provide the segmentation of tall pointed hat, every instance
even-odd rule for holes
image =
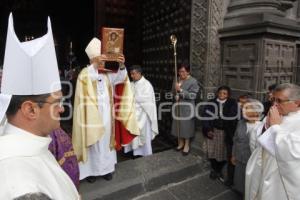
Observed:
[[[10,101],[10,95],[38,95],[50,93],[61,90],[61,87],[55,50],[50,19],[49,17],[47,22],[48,29],[47,33],[41,37],[30,41],[20,42],[15,33],[12,14],[10,13],[9,17],[7,35],[5,54],[4,59],[2,80],[1,89],[1,101]],[[6,111],[9,103],[5,103],[6,107],[5,109],[1,104],[1,112]],[[4,114],[6,113],[0,113],[0,122]]]
[[[85,51],[86,53],[90,60],[91,59],[101,55],[101,41],[97,38],[93,38],[89,43],[86,48]]]

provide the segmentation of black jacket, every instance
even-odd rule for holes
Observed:
[[[228,98],[225,103],[221,106],[221,104],[215,99],[214,99],[208,102],[215,104],[217,106],[210,105],[206,105],[204,108],[202,116],[205,117],[210,117],[210,119],[207,119],[203,120],[203,127],[202,131],[205,137],[206,136],[207,138],[207,133],[214,130],[214,128],[224,130],[225,134],[225,142],[228,144],[232,145],[233,143],[233,138],[237,123],[238,119],[238,105],[235,99]],[[209,112],[217,114],[213,118]],[[221,108],[222,110],[223,115],[221,116],[219,111],[220,111]],[[225,119],[227,118],[225,117],[229,118],[231,119]],[[215,110],[217,107],[217,111]]]

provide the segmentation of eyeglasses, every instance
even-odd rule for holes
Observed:
[[[62,108],[64,104],[65,98],[61,98],[61,99],[56,100],[52,102],[44,101],[36,101],[34,102],[39,103],[39,106],[42,107],[41,103],[42,104],[46,104],[44,103],[51,104],[58,104],[54,106],[60,106],[58,107]]]
[[[294,101],[289,99],[284,100],[276,98],[272,98],[272,102],[274,103],[281,104],[285,104],[286,103]]]

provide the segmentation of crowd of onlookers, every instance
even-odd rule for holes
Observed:
[[[175,150],[181,152],[184,157],[190,153],[190,142],[195,135],[195,121],[198,116],[195,112],[200,112],[202,128],[202,132],[204,136],[203,147],[210,165],[210,172],[209,177],[214,180],[220,180],[224,185],[229,186],[247,200],[254,200],[275,199],[277,200],[300,199],[298,189],[300,185],[300,174],[298,169],[300,165],[299,143],[300,139],[299,133],[300,127],[300,86],[290,83],[275,84],[269,86],[266,101],[262,102],[252,97],[248,93],[240,95],[237,100],[233,98],[231,88],[225,85],[219,87],[216,92],[216,97],[206,102],[201,102],[202,107],[196,106],[196,98],[199,91],[199,86],[196,79],[191,76],[189,67],[185,64],[178,67],[178,80],[174,80],[172,91],[174,95],[174,103],[172,107],[172,114],[173,120],[171,132],[178,140],[178,144]]]
[[[298,175],[295,169],[283,174],[281,171],[288,169],[285,167],[294,168],[298,165],[298,155],[299,147],[297,147],[298,135],[296,134],[297,128],[287,128],[297,126],[294,120],[299,120],[300,89],[298,85],[287,83],[277,85],[275,84],[269,86],[266,96],[266,101],[262,102],[252,97],[250,93],[241,94],[236,100],[232,96],[232,92],[230,87],[224,85],[219,87],[216,92],[216,97],[206,102],[202,102],[201,116],[202,132],[204,136],[203,148],[210,163],[210,172],[209,177],[214,180],[220,180],[224,185],[229,186],[246,199],[269,199],[275,197],[277,193],[284,193],[281,199],[294,199],[292,195],[297,195],[294,190],[298,185],[290,174]],[[189,155],[190,150],[190,141],[195,135],[195,121],[196,117],[195,112],[198,112],[199,107],[195,105],[197,94],[199,91],[199,86],[196,79],[190,75],[190,68],[186,65],[181,65],[178,69],[178,81],[173,83],[174,105],[172,112],[173,121],[172,125],[171,134],[178,139],[178,144],[175,150],[182,152],[183,156]],[[290,157],[279,157],[285,153],[290,154]],[[270,180],[276,180],[270,185]],[[274,191],[272,195],[268,191],[270,190]]]
[[[255,99],[248,93],[241,95],[236,99],[231,98],[231,89],[227,86],[223,86],[219,87],[216,93],[216,98],[210,101],[212,103],[204,107],[203,116],[209,118],[203,121],[202,131],[205,138],[203,146],[211,166],[211,169],[209,177],[214,180],[217,179],[223,182],[227,186],[232,186],[233,189],[242,195],[245,193],[245,173],[248,160],[257,145],[257,130],[262,126],[264,117],[267,115],[269,110],[272,105],[272,92],[276,87],[276,83],[268,87],[267,100],[263,103]],[[215,119],[211,119],[211,113],[216,113]],[[226,170],[223,170],[224,166],[226,166]]]

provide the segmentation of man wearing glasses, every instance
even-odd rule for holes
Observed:
[[[48,136],[54,130],[60,127],[60,114],[65,111],[62,105],[62,95],[55,52],[50,19],[48,19],[48,32],[42,37],[34,40],[23,42],[19,41],[14,31],[13,24],[12,15],[10,15],[8,25],[7,37],[2,81],[0,99],[0,120],[7,118],[7,122],[0,134],[0,199],[14,199],[32,193],[42,193],[52,199],[61,200],[76,200],[80,198],[75,186],[69,177],[61,168],[53,156],[48,150],[48,146],[51,140]]]
[[[258,141],[261,146],[254,151],[248,162],[246,176],[246,200],[252,199],[265,200],[263,199],[283,200],[300,199],[299,186],[300,188],[300,103],[300,87],[293,84],[285,83],[276,87],[273,93],[273,104],[268,113],[265,124],[265,130],[260,137],[259,135]]]

